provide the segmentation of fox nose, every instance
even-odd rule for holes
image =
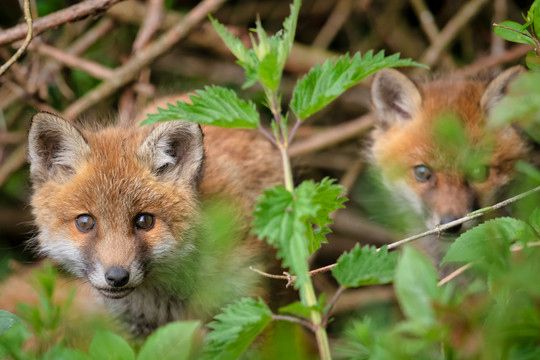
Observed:
[[[447,224],[458,219],[459,218],[451,215],[445,215],[441,220],[439,224],[442,225]],[[458,224],[443,231],[446,233],[457,234],[461,229],[461,224]]]
[[[127,284],[127,282],[128,284],[130,273],[123,268],[118,266],[114,266],[109,269],[105,274],[105,278],[108,284],[113,287],[121,287]]]

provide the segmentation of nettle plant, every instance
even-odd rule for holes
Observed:
[[[217,86],[211,86],[196,92],[196,96],[191,96],[192,103],[169,104],[167,109],[159,109],[158,114],[150,114],[144,124],[151,124],[158,121],[181,120],[233,128],[257,128],[279,149],[282,159],[285,186],[279,186],[266,190],[257,205],[254,213],[253,232],[276,248],[283,266],[289,269],[295,288],[299,291],[301,300],[280,310],[299,318],[286,318],[305,324],[315,333],[321,358],[330,359],[330,349],[325,327],[328,320],[329,308],[325,308],[324,297],[317,298],[311,280],[307,258],[326,241],[325,234],[329,233],[330,213],[342,207],[346,198],[342,197],[343,188],[327,178],[318,183],[306,180],[295,188],[287,150],[297,128],[303,120],[319,111],[349,88],[378,70],[389,67],[421,65],[409,60],[400,59],[398,54],[386,57],[383,52],[376,54],[369,52],[362,56],[358,53],[351,57],[346,55],[316,66],[296,84],[290,106],[292,112],[282,113],[281,96],[279,86],[285,63],[292,47],[301,0],[296,0],[291,6],[291,14],[284,22],[282,31],[269,38],[258,20],[252,38],[252,48],[248,49],[221,24],[211,17],[214,27],[228,47],[238,59],[238,63],[245,71],[247,80],[244,89],[258,83],[264,88],[265,104],[272,113],[271,131],[266,131],[261,124],[260,117],[254,102],[241,100],[233,90]],[[208,326],[214,330],[207,336],[206,356],[212,359],[233,359],[238,357],[272,320],[285,318],[272,313],[262,300],[243,299],[225,308]],[[333,270],[334,276],[343,288],[387,283],[392,280],[398,254],[367,247],[356,247],[349,253],[342,256]],[[289,126],[292,117],[296,119],[291,130]]]
[[[306,181],[295,187],[287,151],[298,126],[360,80],[382,68],[402,66],[423,66],[410,60],[399,59],[397,54],[385,58],[384,53],[346,55],[316,66],[296,84],[289,107],[292,111],[283,113],[279,88],[285,62],[292,46],[301,0],[295,0],[280,32],[269,38],[258,20],[252,39],[252,48],[248,49],[221,24],[211,17],[212,24],[245,70],[247,81],[244,88],[259,83],[265,91],[265,104],[272,113],[270,132],[263,128],[254,102],[241,100],[233,90],[217,86],[206,87],[191,97],[192,103],[178,103],[147,117],[146,124],[175,119],[232,128],[258,128],[281,152],[285,186],[278,186],[264,191],[254,212],[253,232],[275,247],[284,267],[289,269],[291,282],[299,292],[300,300],[284,307],[275,315],[261,299],[244,298],[226,307],[208,326],[210,330],[200,353],[200,322],[175,322],[161,328],[135,349],[120,336],[109,332],[98,332],[93,339],[87,354],[67,348],[62,341],[48,350],[34,351],[22,345],[30,335],[26,324],[12,314],[0,310],[0,357],[9,356],[14,359],[51,358],[82,359],[145,359],[149,358],[174,359],[201,358],[212,359],[235,359],[241,356],[253,341],[273,321],[294,321],[314,331],[321,359],[331,359],[331,352],[326,329],[333,305],[346,288],[392,283],[404,319],[389,324],[370,317],[352,321],[342,338],[335,342],[333,353],[351,359],[540,359],[540,308],[540,289],[536,284],[540,269],[540,214],[537,195],[540,188],[540,172],[524,162],[518,168],[527,186],[536,188],[488,208],[482,209],[459,221],[466,222],[529,195],[520,211],[526,221],[507,217],[490,220],[461,235],[452,245],[443,262],[463,265],[454,274],[442,280],[438,279],[437,270],[428,258],[412,248],[406,247],[400,255],[389,250],[424,236],[442,231],[442,227],[378,248],[358,245],[340,257],[335,265],[309,272],[308,259],[326,240],[332,212],[344,206],[343,188],[327,178],[320,182]],[[519,116],[531,133],[536,134],[540,123],[537,100],[524,101],[528,94],[539,95],[540,89],[537,73],[520,82],[519,78],[494,113],[502,114],[493,124],[506,124]],[[50,342],[46,331],[56,332],[62,311],[52,303],[53,280],[45,276],[41,305],[22,312],[25,322],[42,330],[33,332]],[[339,286],[336,295],[327,304],[323,294],[316,296],[311,279],[312,272],[330,269]],[[470,280],[467,286],[461,287],[447,281],[463,270],[469,271]],[[538,9],[537,0],[529,12],[533,25]]]

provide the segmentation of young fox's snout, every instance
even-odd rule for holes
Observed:
[[[510,83],[524,70],[520,67],[513,67],[489,81],[458,79],[449,79],[417,84],[396,70],[388,69],[378,72],[372,84],[372,100],[376,121],[371,152],[373,161],[380,170],[388,187],[403,198],[423,217],[427,227],[432,228],[440,224],[446,224],[496,200],[502,187],[511,180],[515,161],[526,154],[526,146],[512,127],[498,128],[487,123],[487,118],[494,107],[505,94]],[[460,232],[460,227],[453,227],[450,232]]]

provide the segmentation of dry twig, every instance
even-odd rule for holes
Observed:
[[[116,3],[123,0],[88,0],[38,19],[34,22],[33,27],[34,37],[40,34],[44,31],[58,26],[68,22],[78,21],[90,15],[95,15],[104,11]],[[19,40],[25,37],[27,32],[27,26],[22,24],[1,32],[0,35],[0,45],[8,44],[14,41]]]
[[[457,34],[479,11],[489,0],[473,0],[466,3],[452,19],[448,22],[429,48],[424,53],[418,61],[429,66],[433,66],[437,61],[442,52],[454,39]]]
[[[151,63],[153,60],[167,51],[201,21],[206,18],[207,14],[215,10],[225,2],[225,0],[204,0],[194,8],[176,25],[152,43],[147,46],[136,56],[132,58],[125,64],[116,70],[113,77],[107,80],[68,107],[64,113],[66,117],[73,118],[94,105],[134,79],[144,67]]]
[[[30,0],[25,0],[23,6],[24,17],[26,24],[21,26],[26,27],[26,36],[24,41],[20,48],[16,52],[7,62],[0,67],[0,76],[2,76],[22,55],[29,45],[33,37],[33,21],[31,13],[30,4]]]

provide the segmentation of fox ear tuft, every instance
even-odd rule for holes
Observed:
[[[41,112],[33,116],[29,133],[29,139],[28,156],[30,164],[30,170],[32,181],[36,184],[42,183],[52,178],[60,182],[74,173],[76,165],[81,163],[89,154],[90,150],[88,145],[82,134],[77,128],[67,121],[60,117],[51,113]]]
[[[509,85],[521,74],[525,73],[525,70],[522,66],[518,65],[510,68],[506,70],[490,81],[481,99],[481,105],[484,110],[488,113],[492,110],[495,105],[505,96],[508,91]]]
[[[169,122],[160,123],[151,131],[137,150],[137,156],[143,161],[147,162],[151,167],[153,173],[164,180],[179,181],[185,181],[191,183],[197,183],[201,173],[204,154],[202,130],[198,124],[182,121],[167,121]]]
[[[388,128],[395,124],[402,124],[412,119],[420,108],[422,101],[422,97],[418,88],[410,79],[398,71],[393,69],[383,69],[376,74],[371,87],[372,104],[376,115],[376,125],[384,129]]]

